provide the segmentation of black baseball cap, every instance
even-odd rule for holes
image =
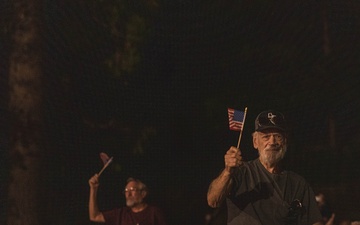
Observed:
[[[256,117],[255,124],[255,131],[262,131],[268,129],[275,129],[279,130],[283,132],[286,132],[286,123],[285,118],[283,114],[277,111],[273,110],[267,110],[262,112]]]

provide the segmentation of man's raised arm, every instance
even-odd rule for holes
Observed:
[[[89,179],[90,192],[89,199],[89,219],[94,222],[105,222],[105,220],[102,213],[99,211],[97,203],[97,194],[99,183],[98,179],[99,179],[98,175],[96,173],[94,176]]]
[[[232,187],[232,181],[231,176],[234,167],[238,167],[242,164],[242,160],[241,153],[239,149],[234,147],[230,147],[230,148],[226,153],[224,157],[225,164],[225,168],[217,178],[212,181],[210,185],[208,190],[207,197],[208,204],[209,206],[214,208],[219,207],[226,197],[229,194]]]

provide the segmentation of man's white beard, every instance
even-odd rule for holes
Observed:
[[[127,199],[126,201],[126,205],[129,207],[133,207],[140,204],[142,201],[138,201],[133,199]]]
[[[133,207],[134,206],[136,202],[134,200],[130,199],[129,199],[127,200],[126,201],[126,205],[129,207]]]
[[[270,166],[274,166],[280,162],[284,157],[287,150],[286,146],[284,146],[278,150],[270,150],[269,152],[269,148],[264,149],[264,153],[261,157],[263,162],[267,165]]]

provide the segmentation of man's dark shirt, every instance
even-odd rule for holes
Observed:
[[[321,221],[321,216],[315,200],[313,191],[304,178],[293,172],[289,171],[284,171],[280,174],[272,174],[265,169],[258,159],[252,161],[246,162],[233,173],[233,189],[227,199],[228,217],[228,225],[237,225],[241,224],[252,225],[277,225],[300,224],[308,225],[316,222]],[[290,204],[296,200],[300,201],[303,207],[296,213],[290,209]]]

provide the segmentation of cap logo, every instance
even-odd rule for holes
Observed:
[[[275,120],[274,122],[274,118],[277,116],[275,115],[270,112],[268,114],[268,118],[272,124],[276,125]]]

